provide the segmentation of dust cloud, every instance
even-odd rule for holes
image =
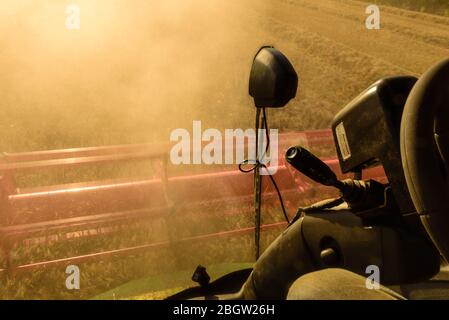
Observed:
[[[274,45],[288,56],[300,76],[299,95],[285,110],[269,112],[271,127],[289,130],[319,129],[328,127],[335,113],[372,83],[382,77],[403,74],[418,76],[432,64],[448,56],[449,22],[448,18],[382,7],[383,28],[377,33],[364,28],[366,2],[333,0],[265,0],[133,0],[71,0],[2,0],[0,6],[0,129],[2,133],[0,151],[19,151],[143,142],[165,142],[173,128],[191,128],[193,120],[201,120],[204,128],[247,128],[253,126],[254,111],[246,89],[252,58],[261,45]],[[71,31],[66,29],[66,7],[70,4],[77,4],[81,11],[81,29]]]
[[[0,35],[2,46],[0,50],[0,128],[2,135],[0,151],[21,151],[168,140],[170,131],[176,127],[191,128],[193,120],[202,120],[204,126],[218,128],[251,126],[253,117],[247,90],[247,81],[252,57],[263,41],[248,35],[245,31],[247,13],[244,6],[231,1],[173,0],[128,1],[122,0],[74,1],[44,0],[4,0],[0,5]],[[70,3],[80,7],[80,30],[67,30],[65,23],[68,16],[65,10]]]

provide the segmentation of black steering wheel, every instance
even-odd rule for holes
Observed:
[[[423,75],[415,85],[407,99],[401,123],[401,157],[408,188],[415,207],[425,228],[442,255],[448,260],[449,256],[449,142],[449,58],[434,66]]]

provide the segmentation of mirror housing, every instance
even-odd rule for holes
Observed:
[[[292,99],[296,96],[298,84],[298,77],[295,70],[287,58],[279,51],[273,47],[265,46],[260,49],[254,58],[249,81],[249,94],[254,98],[255,106],[259,108],[265,107],[274,108],[279,108],[284,106]]]

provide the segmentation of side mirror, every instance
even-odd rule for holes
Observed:
[[[273,47],[266,46],[261,48],[254,58],[249,83],[249,94],[254,98],[255,106],[259,108],[265,107],[278,108],[285,106],[288,102],[296,96],[298,84],[298,77],[296,72],[287,58],[279,51]]]

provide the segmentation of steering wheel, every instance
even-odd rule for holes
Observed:
[[[449,58],[432,67],[421,77],[412,90],[407,100],[402,116],[400,140],[402,162],[408,188],[410,195],[424,227],[434,243],[446,260],[449,259],[449,151]]]

